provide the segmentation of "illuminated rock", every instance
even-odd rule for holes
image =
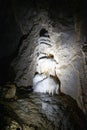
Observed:
[[[47,75],[54,75],[55,77],[56,68],[56,64],[54,60],[52,59],[42,58],[44,59],[40,59],[38,62],[38,64],[36,68],[36,71],[40,73],[40,74],[43,73]]]
[[[43,75],[45,74],[38,74],[40,73],[36,74],[34,78],[33,79],[33,91],[35,92],[44,93],[48,93],[53,95],[54,94],[59,94],[61,91],[61,83],[59,79],[57,77],[49,75],[50,76]]]
[[[25,8],[21,11],[19,13],[19,6],[15,12],[15,18],[23,33],[23,34],[27,34],[26,38],[22,40],[17,57],[13,60],[12,64],[11,64],[13,68],[15,73],[15,77],[14,81],[19,87],[24,86],[28,86],[33,85],[33,80],[35,72],[37,71],[40,73],[46,73],[54,75],[56,74],[59,79],[60,79],[61,83],[61,91],[64,93],[68,94],[74,98],[83,109],[84,100],[83,100],[87,95],[87,82],[85,61],[85,57],[82,51],[82,47],[84,42],[83,38],[84,37],[79,35],[84,34],[80,32],[81,30],[81,26],[80,19],[76,20],[75,19],[76,16],[72,17],[68,17],[67,13],[59,11],[59,10],[55,11],[53,8],[51,13],[47,7],[47,11],[44,7],[43,9],[39,8],[38,11],[34,8],[32,9],[30,5],[30,11],[28,6],[26,4],[26,10]],[[38,59],[44,56],[48,57],[47,58],[46,57],[46,63],[43,57],[41,60]],[[44,27],[45,31],[47,30],[47,32],[42,31],[41,35],[40,32]],[[53,59],[49,57],[50,54],[53,55]],[[14,1],[14,7],[16,3]],[[25,15],[26,13],[25,18],[24,17],[24,13]],[[38,65],[39,61],[41,63]],[[43,6],[42,4],[41,2],[41,6]],[[78,31],[79,29],[79,33],[78,35]]]
[[[33,79],[33,86],[34,86],[39,82],[46,78],[47,76],[44,74],[40,74],[36,72]]]
[[[4,98],[7,99],[16,99],[16,88],[15,84],[7,84],[6,89],[4,94]]]
[[[2,123],[0,123],[0,130],[4,130],[1,128],[9,126],[7,130],[9,129],[14,130],[19,130],[19,129],[16,128],[20,128],[20,130],[33,130],[37,129],[38,130],[61,130],[59,129],[66,130],[87,130],[85,117],[84,115],[80,108],[78,106],[75,100],[69,96],[64,94],[57,95],[53,95],[38,93],[26,93],[26,90],[24,93],[25,94],[20,93],[19,94],[19,98],[18,98],[16,102],[6,102],[1,101],[0,104],[0,118],[2,119]],[[22,99],[21,97],[20,99],[21,95],[22,94]],[[27,95],[27,99],[26,97]]]

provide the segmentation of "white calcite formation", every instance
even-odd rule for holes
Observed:
[[[56,64],[54,60],[50,58],[41,58],[43,59],[39,59],[38,64],[36,70],[37,72],[46,74],[47,75],[54,75],[55,77],[56,65]]]
[[[60,92],[60,80],[57,78],[53,76],[49,76],[45,77],[47,76],[43,74],[36,74],[33,80],[33,86],[34,92],[47,93],[52,94],[53,96],[54,93],[59,94]]]
[[[50,37],[47,30],[43,28],[44,29],[41,29],[39,36],[40,34],[40,38],[38,39],[39,49],[39,54],[37,58],[37,62],[36,71],[37,72],[39,73],[35,75],[33,81],[33,86],[34,92],[48,93],[53,95],[54,93],[59,94],[60,90],[59,91],[60,87],[60,80],[57,78],[56,73],[56,61],[54,59],[54,55],[50,54],[48,55],[47,51],[40,47],[44,44],[46,46],[48,47],[46,48],[52,47],[52,43],[50,39]]]
[[[35,86],[38,82],[42,81],[42,80],[47,78],[46,75],[42,74],[40,74],[36,73],[33,79],[33,86]]]

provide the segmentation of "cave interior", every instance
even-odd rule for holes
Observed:
[[[16,0],[0,0],[0,117],[3,121],[0,121],[0,130],[83,130],[87,129],[87,72],[87,4],[86,0],[41,0],[24,0],[20,1]]]

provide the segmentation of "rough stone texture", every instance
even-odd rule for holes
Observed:
[[[25,91],[20,90],[20,96],[18,93],[18,97],[20,97],[18,100],[13,102],[9,101],[0,101],[0,118],[2,115],[2,123],[0,123],[0,129],[3,130],[14,130],[18,128],[21,130],[61,130],[59,129],[64,130],[86,130],[86,122],[85,117],[83,113],[79,108],[77,105],[76,101],[71,98],[71,97],[64,94],[51,96],[47,94],[31,93],[30,94]]]
[[[16,97],[15,98],[16,92],[16,88],[15,84],[14,84],[9,83],[5,85],[2,90],[2,97],[6,99],[15,99]]]
[[[85,60],[85,56],[82,50],[83,42],[85,41],[82,41],[81,28],[82,24],[81,23],[82,21],[77,17],[76,16],[72,17],[69,16],[68,11],[62,11],[55,9],[48,4],[49,1],[46,2],[45,1],[43,5],[39,0],[36,4],[36,1],[33,5],[31,1],[29,4],[26,2],[22,2],[21,1],[20,6],[18,1],[13,1],[12,6],[13,4],[13,9],[15,17],[15,19],[23,34],[24,34],[22,38],[21,39],[20,48],[17,56],[13,61],[11,65],[14,70],[16,76],[15,77],[15,81],[14,81],[17,85],[18,87],[25,86],[31,86],[32,84],[33,78],[36,71],[37,59],[37,55],[39,51],[38,40],[40,31],[43,27],[47,29],[53,46],[51,48],[47,48],[44,44],[45,47],[44,52],[45,52],[49,55],[50,54],[54,55],[54,58],[56,62],[56,67],[55,71],[57,75],[61,82],[61,91],[64,93],[68,94],[75,99],[76,99],[79,105],[82,109],[85,109],[85,102],[87,96],[86,79]],[[67,7],[65,4],[65,8]],[[60,11],[57,13],[55,12]],[[49,10],[51,9],[52,11]]]
[[[18,87],[25,86],[23,87],[31,86],[32,84],[33,78],[36,71],[37,59],[37,55],[39,51],[40,47],[38,45],[39,33],[40,31],[43,27],[47,29],[52,43],[52,48],[48,48],[44,45],[45,48],[43,52],[45,52],[49,55],[53,55],[56,62],[56,67],[55,71],[57,75],[61,82],[61,91],[64,93],[68,94],[75,99],[76,99],[80,107],[85,111],[87,110],[87,67],[86,48],[85,43],[86,45],[87,39],[87,33],[86,29],[87,21],[85,25],[85,23],[83,17],[81,16],[83,9],[84,11],[83,5],[80,0],[77,0],[80,2],[72,1],[71,0],[68,4],[66,0],[63,1],[59,0],[59,4],[57,0],[53,1],[47,0],[48,1],[42,0],[43,1],[37,0],[37,2],[34,0],[27,1],[29,0],[17,1],[19,0],[8,0],[7,2],[3,0],[1,0],[0,9],[1,18],[0,23],[0,31],[1,35],[0,40],[1,44],[0,45],[0,82],[2,82],[2,80],[10,80],[14,81],[17,85]],[[12,60],[15,55],[16,57],[12,62]],[[11,63],[10,71],[9,69],[10,63]],[[85,45],[85,50],[84,51],[84,47]],[[85,16],[86,18],[86,13]],[[14,54],[16,53],[17,55]]]

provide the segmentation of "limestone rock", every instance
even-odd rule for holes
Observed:
[[[84,104],[87,104],[87,68],[86,61],[87,63],[86,52],[86,47],[87,37],[86,24],[87,22],[85,18],[82,17],[86,17],[83,13],[85,8],[83,8],[82,0],[77,3],[78,2],[72,1],[70,2],[66,0],[62,1],[57,4],[57,0],[55,2],[51,0],[52,1],[46,0],[48,1],[42,0],[43,1],[38,0],[38,1],[33,0],[25,1],[23,0],[20,4],[20,1],[16,0],[11,0],[13,1],[7,0],[5,3],[4,0],[0,0],[3,5],[1,3],[0,5],[0,11],[1,17],[0,24],[1,39],[0,49],[0,82],[10,80],[15,82],[16,83],[18,87],[24,86],[24,87],[33,85],[33,78],[35,73],[37,69],[37,63],[38,59],[39,49],[49,57],[49,55],[53,55],[53,60],[51,56],[51,58],[52,62],[49,62],[53,64],[52,71],[49,72],[54,75],[56,73],[57,77],[60,79],[61,83],[61,88],[62,92],[68,94],[76,100],[78,101],[79,106],[83,109]],[[43,69],[47,70],[46,65],[44,62],[45,68]],[[42,44],[43,41],[46,41],[45,44]],[[46,29],[46,31],[45,32],[41,29]],[[43,66],[44,65],[41,65],[41,71]],[[41,43],[40,45],[38,44]],[[82,52],[84,51],[85,53]],[[48,61],[47,64],[48,66]],[[51,64],[50,67],[51,69]],[[10,66],[10,71],[9,69]]]
[[[59,130],[57,129],[66,130],[86,130],[86,122],[85,117],[83,113],[79,107],[77,105],[76,101],[74,100],[69,96],[64,94],[51,96],[51,95],[49,96],[48,94],[44,94],[36,93],[38,94],[32,93],[28,94],[27,95],[27,99],[24,94],[20,95],[23,97],[14,102],[0,102],[0,106],[5,110],[3,112],[1,108],[0,111],[0,113],[5,114],[3,115],[9,117],[13,120],[14,119],[15,121],[10,122],[9,125],[11,129],[12,130],[14,130],[13,127],[17,128],[18,126],[21,130],[21,125],[23,129],[24,130],[47,130]],[[3,124],[5,123],[3,119]],[[3,125],[6,126],[6,125],[7,124]],[[7,106],[9,107],[6,107]]]
[[[15,84],[8,84],[4,87],[6,87],[6,89],[4,93],[4,98],[7,99],[16,99],[16,88]]]

